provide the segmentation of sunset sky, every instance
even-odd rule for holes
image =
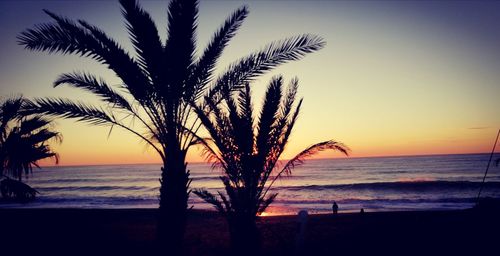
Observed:
[[[250,8],[250,14],[237,35],[230,43],[219,62],[218,70],[223,71],[228,64],[256,50],[272,41],[299,34],[310,33],[323,37],[327,43],[326,47],[300,61],[286,64],[257,80],[252,87],[259,106],[266,85],[272,75],[283,74],[287,81],[296,76],[300,79],[299,94],[304,100],[302,111],[284,157],[289,157],[309,145],[323,140],[334,139],[345,143],[351,148],[353,157],[489,152],[500,123],[500,2],[419,2],[275,1],[201,1],[199,14],[198,41],[199,52],[205,47],[213,33],[233,10],[244,4]],[[4,97],[21,94],[30,97],[59,96],[91,102],[96,102],[93,96],[73,88],[63,87],[53,88],[52,83],[60,73],[76,71],[88,71],[106,78],[109,84],[120,84],[119,80],[103,66],[89,59],[27,51],[16,43],[16,35],[37,23],[52,21],[41,10],[46,9],[74,19],[83,19],[100,27],[129,51],[133,52],[117,1],[5,1],[0,1],[0,96]],[[56,128],[64,137],[63,144],[53,146],[61,157],[61,165],[132,163],[157,163],[161,159],[140,140],[124,131],[115,128],[108,139],[109,128],[91,126],[71,120],[58,119]],[[164,40],[166,33],[166,1],[142,1],[142,6],[151,13]],[[203,161],[196,150],[192,150],[188,161]],[[339,154],[325,153],[318,157],[333,157]]]

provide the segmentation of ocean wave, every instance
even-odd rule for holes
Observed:
[[[411,204],[434,203],[474,203],[476,199],[475,197],[446,197],[444,198],[434,198],[406,199],[402,198],[396,199],[381,198],[373,199],[368,199],[350,198],[335,200],[338,204],[377,204],[385,205],[398,204]],[[331,200],[303,200],[283,199],[279,199],[279,195],[278,198],[273,203],[282,204],[305,205],[331,205],[333,201]]]
[[[110,177],[96,177],[94,178],[69,178],[49,179],[45,179],[41,178],[36,181],[37,184],[53,184],[76,183],[90,183],[94,182],[101,183],[107,182],[105,183],[116,182],[146,182],[159,180],[157,178],[139,177],[116,178]]]
[[[383,182],[365,183],[343,184],[321,185],[290,186],[277,187],[274,189],[283,189],[292,191],[311,190],[412,190],[455,189],[461,190],[462,189],[477,189],[481,186],[481,182],[465,181],[399,181],[395,182]],[[500,182],[484,182],[484,188],[493,188],[500,189]]]
[[[53,186],[49,187],[36,187],[36,189],[42,192],[61,191],[102,191],[113,190],[111,191],[120,190],[128,191],[145,190],[150,190],[153,188],[146,186]]]
[[[72,204],[70,205],[79,204],[87,204],[123,205],[148,204],[157,205],[159,202],[157,197],[106,197],[68,197],[64,198],[48,197],[41,197],[36,200],[39,203],[61,203],[61,205]],[[463,198],[450,198],[428,199],[347,199],[335,200],[340,205],[354,204],[359,205],[383,205],[406,204],[444,203],[453,203],[457,204],[466,203],[473,203],[476,199],[472,197],[465,197]],[[326,205],[330,206],[332,202],[331,200],[281,200],[279,199],[275,201],[273,205],[317,205],[315,206]],[[191,198],[188,204],[206,204],[203,200],[196,198]]]
[[[220,175],[216,176],[196,176],[190,177],[194,180],[192,181],[220,181]],[[299,180],[305,178],[310,178],[310,176],[298,175],[294,175],[290,176],[286,176],[282,177],[282,179],[293,180]],[[271,176],[270,179],[274,178],[274,176]]]
[[[49,203],[54,203],[58,202],[65,203],[74,202],[72,203],[85,202],[113,202],[117,204],[140,202],[142,203],[147,202],[158,203],[158,198],[136,197],[119,197],[115,196],[111,197],[112,196],[89,197],[41,197],[36,200],[39,201]]]

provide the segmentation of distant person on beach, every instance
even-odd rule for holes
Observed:
[[[360,213],[360,214],[364,214],[365,213],[364,208],[361,208]]]
[[[336,202],[334,200],[332,207],[332,211],[335,216],[338,212],[338,206]]]

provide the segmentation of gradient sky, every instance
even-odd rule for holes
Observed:
[[[202,1],[200,5],[198,41],[199,52],[203,49],[213,33],[233,10],[244,4],[250,8],[250,15],[221,58],[218,70],[222,71],[228,64],[274,40],[298,34],[310,33],[322,36],[328,42],[326,47],[300,61],[286,64],[255,82],[253,88],[256,99],[261,99],[266,84],[272,75],[283,74],[287,81],[296,75],[300,79],[299,95],[305,98],[303,108],[285,156],[290,157],[310,144],[329,139],[341,140],[352,149],[352,157],[371,156],[489,152],[500,123],[500,2],[411,2],[277,1]],[[16,44],[16,35],[23,30],[50,19],[42,12],[44,8],[74,19],[84,19],[100,27],[128,50],[133,52],[120,12],[119,3],[112,1],[10,1],[2,0],[0,6],[0,85],[2,97],[20,94],[30,97],[60,96],[94,102],[93,96],[72,88],[52,88],[52,83],[60,73],[78,70],[86,70],[105,77],[110,85],[121,83],[105,67],[91,60],[73,56],[49,55],[45,53],[27,51]],[[70,120],[57,120],[57,128],[65,137],[63,143],[53,147],[60,153],[62,165],[160,162],[158,156],[136,137],[116,128],[108,139],[108,128],[90,126]],[[150,12],[164,38],[166,29],[166,1],[142,1],[143,7]],[[193,150],[189,156],[189,161],[201,161],[197,151]],[[318,157],[331,157],[339,154],[323,153]]]

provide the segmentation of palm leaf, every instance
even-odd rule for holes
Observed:
[[[197,25],[198,5],[197,1],[193,0],[173,0],[169,3],[168,12],[168,36],[165,48],[165,55],[166,65],[165,70],[168,81],[168,91],[162,90],[162,96],[174,99],[180,99],[185,88],[193,85],[184,84],[189,76],[194,61],[195,45],[196,37],[195,33]]]
[[[190,79],[190,83],[197,85],[199,87],[194,89],[194,100],[198,99],[201,95],[203,91],[202,88],[212,80],[212,74],[214,70],[218,59],[229,42],[234,36],[248,14],[248,8],[244,6],[235,11],[226,19],[224,23],[214,35],[197,63],[193,69],[193,73]]]
[[[116,125],[134,134],[143,140],[155,149],[162,158],[163,159],[164,155],[162,151],[149,139],[143,135],[118,121],[114,116],[109,114],[101,108],[79,102],[75,102],[67,99],[61,99],[47,98],[45,99],[36,99],[26,107],[28,113],[33,113],[44,114],[50,116],[75,119],[78,121],[84,122],[93,125]]]
[[[97,95],[110,104],[115,105],[130,112],[134,113],[130,103],[121,95],[110,87],[102,78],[97,78],[91,74],[74,72],[75,73],[68,73],[62,74],[58,77],[54,83],[54,88],[62,84],[67,84],[76,88],[79,88],[88,91]]]
[[[35,145],[42,143],[49,140],[54,139],[59,142],[63,141],[62,140],[60,133],[52,131],[48,129],[42,129],[36,132],[32,132],[29,136],[26,136],[25,140],[29,142],[30,144]]]
[[[329,149],[338,151],[342,153],[347,156],[350,150],[348,147],[341,143],[331,140],[329,140],[312,145],[307,148],[298,154],[288,161],[280,172],[275,176],[278,177],[283,173],[287,174],[291,174],[291,170],[296,167],[304,163],[304,160],[322,151]]]
[[[299,60],[307,54],[313,52],[322,48],[325,44],[324,40],[320,37],[308,34],[289,38],[271,43],[258,52],[243,58],[235,63],[231,64],[225,73],[219,77],[210,89],[208,93],[208,97],[215,97],[216,101],[220,100],[220,93],[224,91],[230,91],[238,88],[242,85],[248,82],[281,64],[291,61]]]
[[[238,108],[239,102],[235,101],[234,97],[232,95],[228,95],[225,99],[228,111],[227,119],[229,120],[229,125],[225,126],[228,131],[227,131],[226,135],[230,135],[234,140],[234,145],[238,149],[234,152],[238,152],[239,154],[238,158],[244,157],[252,154],[253,150],[252,148],[253,144],[253,132],[248,133],[249,127],[251,131],[252,124],[248,124],[248,119],[240,115],[240,112]]]
[[[20,97],[15,97],[17,98],[9,98],[4,101],[1,105],[0,107],[1,111],[0,126],[0,132],[3,138],[5,135],[7,126],[9,122],[17,118],[21,118],[20,110],[26,100],[24,98]]]
[[[222,165],[224,164],[222,159],[220,158],[218,153],[214,150],[212,146],[209,145],[209,142],[215,141],[211,138],[203,138],[199,136],[193,131],[183,126],[179,126],[179,130],[180,130],[185,133],[190,135],[193,139],[188,146],[189,147],[194,145],[198,145],[202,146],[202,155],[205,156],[206,160],[213,163],[212,167],[216,167],[216,165]]]
[[[267,187],[263,194],[264,197],[273,185],[277,179],[278,179],[284,174],[291,175],[292,169],[303,164],[306,159],[320,152],[321,151],[329,149],[339,151],[344,154],[348,155],[350,150],[348,147],[341,143],[331,140],[327,141],[321,142],[310,146],[304,150],[288,161],[282,169],[276,174],[271,182]],[[265,185],[265,181],[264,181],[262,185],[263,186]],[[265,179],[267,180],[268,175]]]
[[[217,211],[221,213],[225,213],[225,211],[224,206],[223,206],[221,201],[216,198],[216,196],[206,190],[202,189],[194,189],[192,192],[196,195],[202,199],[206,202],[213,205]]]
[[[219,133],[219,130],[216,123],[212,122],[210,118],[210,113],[204,111],[201,107],[194,105],[193,106],[193,110],[197,115],[203,125],[210,135],[214,143],[215,143],[217,147],[220,151],[224,151],[225,149],[225,145],[223,136]]]
[[[122,13],[125,18],[130,37],[137,53],[138,62],[143,71],[147,73],[154,84],[162,84],[162,80],[161,77],[163,73],[161,69],[163,65],[163,46],[160,40],[156,26],[149,14],[140,7],[135,0],[119,0],[122,7]]]
[[[25,135],[33,132],[38,129],[42,128],[50,123],[50,121],[45,119],[40,116],[35,116],[23,120],[20,124],[20,128],[19,133],[21,135]]]
[[[221,199],[225,207],[226,214],[227,213],[228,213],[234,210],[231,204],[230,200],[228,200],[228,199],[224,194],[219,191],[217,192]]]
[[[31,172],[34,166],[38,167],[37,161],[46,158],[56,158],[56,164],[58,160],[57,154],[51,151],[51,148],[47,145],[48,140],[55,139],[60,143],[61,137],[59,133],[49,129],[51,122],[39,115],[31,115],[27,109],[29,105],[34,103],[21,97],[7,100],[1,103],[2,109],[0,119],[4,119],[3,113],[13,118],[10,121],[9,127],[3,127],[2,136],[0,140],[0,175],[5,171],[13,177],[21,180],[23,173],[27,174]]]
[[[38,113],[56,117],[71,118],[94,125],[108,125],[115,124],[116,122],[113,117],[106,113],[103,109],[83,103],[79,102],[75,102],[67,99],[61,99],[47,98],[45,99],[35,99],[33,103],[26,108],[29,109],[34,113]]]
[[[96,51],[103,60],[102,63],[107,64],[110,69],[114,71],[117,75],[124,83],[123,87],[129,91],[134,97],[138,101],[142,104],[151,104],[148,101],[152,93],[150,82],[145,74],[139,67],[138,63],[133,59],[129,55],[117,42],[110,38],[101,30],[95,26],[93,26],[82,20],[78,20],[80,24],[89,31],[102,48],[97,48]]]
[[[38,168],[41,168],[38,165],[37,161],[48,158],[53,158],[55,162],[55,164],[59,164],[59,162],[60,158],[58,153],[52,152],[50,148],[46,145],[41,145],[32,155],[31,160],[33,164],[34,165]]]
[[[94,26],[90,25],[84,21],[79,21],[80,26],[75,22],[57,15],[49,11],[43,10],[57,23],[48,23],[36,25],[34,29],[28,29],[22,32],[18,37],[18,43],[22,45],[28,50],[41,51],[45,51],[51,53],[59,52],[63,54],[77,54],[83,56],[87,56],[109,66],[124,82],[127,87],[137,100],[141,101],[145,98],[148,81],[145,76],[138,67],[137,63],[114,41],[105,35],[101,30]]]
[[[33,29],[28,29],[22,32],[17,38],[19,44],[24,46],[26,49],[36,51],[45,51],[51,53],[59,52],[63,54],[68,54],[93,55],[90,57],[101,60],[103,59],[91,52],[89,45],[95,43],[89,35],[83,30],[77,27],[75,23],[66,19],[60,18],[45,10],[45,12],[62,23],[66,23],[65,27],[59,24],[46,23],[35,25]],[[72,31],[77,31],[77,33],[68,33],[69,27],[71,27]],[[80,38],[80,45],[77,44]]]
[[[235,152],[235,144],[231,135],[234,130],[231,123],[229,119],[222,110],[222,106],[216,104],[210,99],[206,98],[205,103],[207,104],[210,111],[203,110],[200,106],[194,105],[193,106],[194,111],[197,115],[201,122],[212,138],[214,143],[217,147],[222,156],[229,156],[233,152]],[[225,158],[225,164],[231,164],[231,161],[227,161],[230,159]],[[213,117],[213,120],[210,118]]]
[[[282,133],[281,132],[288,122],[289,122],[292,109],[293,105],[294,105],[298,88],[298,79],[294,77],[290,83],[287,90],[286,94],[284,95],[284,99],[282,105],[281,103],[279,118],[277,122],[277,132],[278,130],[280,135]]]
[[[301,99],[295,108],[294,112],[289,114],[290,117],[285,125],[285,126],[280,133],[280,137],[278,138],[277,139],[277,143],[274,144],[275,149],[273,149],[275,153],[275,160],[277,160],[285,149],[286,145],[287,144],[292,131],[298,117],[302,105],[303,99]],[[274,167],[273,165],[271,168],[267,170],[269,176],[272,171]]]
[[[194,145],[201,145],[202,147],[202,151],[201,155],[204,156],[206,161],[210,163],[212,163],[212,168],[215,168],[219,166],[223,166],[225,165],[224,161],[219,155],[213,147],[209,145],[209,141],[213,142],[214,141],[210,138],[197,138],[191,143]]]
[[[265,199],[263,199],[259,200],[259,205],[258,209],[257,214],[260,214],[259,215],[264,212],[271,203],[274,202],[275,198],[277,197],[278,193],[273,193],[275,194],[271,194],[270,196]]]
[[[246,142],[245,145],[244,151],[251,155],[253,152],[254,145],[254,141],[253,122],[254,122],[253,115],[253,111],[251,95],[250,85],[246,84],[244,88],[239,93],[237,101],[238,101],[238,108],[239,110],[238,115],[240,119],[241,126],[237,129],[241,131],[242,140]]]
[[[277,160],[285,149],[286,144],[291,131],[294,125],[299,112],[302,100],[298,103],[296,110],[292,113],[292,108],[294,104],[298,88],[298,79],[294,78],[290,83],[288,87],[287,91],[283,98],[282,103],[279,109],[279,113],[276,117],[276,121],[272,131],[269,136],[269,140],[276,142],[272,146],[271,150],[271,155]]]
[[[272,134],[273,130],[273,126],[275,122],[278,117],[279,112],[280,101],[282,97],[282,86],[283,80],[281,76],[273,78],[267,89],[265,96],[264,102],[257,127],[258,131],[256,142],[257,151],[259,155],[259,160],[257,161],[264,163],[266,159],[270,152],[271,144],[276,142],[268,140],[270,134]]]

